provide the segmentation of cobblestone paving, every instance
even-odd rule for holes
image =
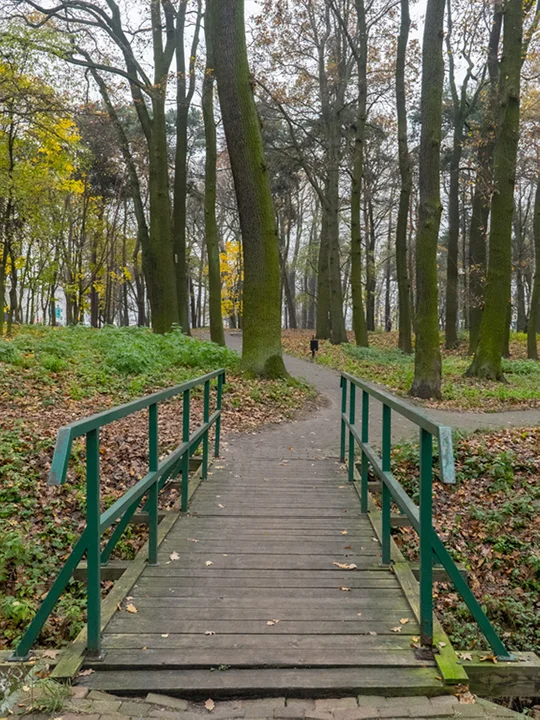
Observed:
[[[524,716],[476,697],[474,703],[460,702],[455,696],[386,698],[378,696],[365,696],[330,699],[265,698],[224,701],[213,703],[195,702],[150,693],[145,699],[119,697],[105,693],[75,686],[72,690],[73,697],[66,702],[63,709],[53,714],[29,713],[23,703],[13,709],[16,714],[24,715],[25,720],[140,720],[146,718],[169,720],[201,720],[204,716],[211,720],[243,719],[252,720],[374,720],[382,719],[401,720],[412,718],[419,720],[432,720],[454,718],[469,720],[480,718],[516,718]]]

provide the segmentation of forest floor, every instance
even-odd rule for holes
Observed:
[[[0,340],[0,463],[1,471],[0,496],[0,649],[12,646],[26,626],[85,524],[84,443],[76,441],[67,483],[60,487],[48,487],[47,478],[58,428],[70,422],[140,396],[225,366],[227,373],[223,404],[223,426],[226,432],[253,432],[263,424],[284,422],[315,402],[316,393],[303,381],[246,381],[239,370],[239,357],[234,351],[176,333],[158,337],[145,329],[115,329],[19,327],[12,340]],[[147,471],[147,413],[141,412],[105,428],[101,432],[101,478],[103,505],[107,507]],[[40,636],[40,645],[55,645],[71,639],[79,632],[85,617],[84,585],[73,580]],[[160,455],[172,451],[181,438],[181,401],[174,399],[160,406],[159,419]],[[129,527],[117,547],[114,557],[131,558],[146,539],[146,530]],[[202,422],[202,394],[193,392],[192,431]],[[161,493],[161,509],[175,508],[178,498],[177,490]],[[113,583],[103,583],[105,592]]]
[[[423,401],[424,406],[443,409],[472,410],[476,409],[486,412],[540,407],[540,363],[527,359],[525,334],[512,333],[510,345],[510,357],[502,361],[507,384],[463,377],[471,361],[466,338],[462,338],[459,346],[454,350],[445,350],[441,339],[443,372],[441,401]],[[316,362],[330,368],[347,371],[364,379],[384,385],[391,391],[400,395],[406,395],[412,384],[414,373],[414,355],[403,354],[397,347],[397,332],[377,332],[369,334],[370,348],[360,348],[354,345],[353,333],[349,334],[350,344],[334,346],[328,341],[320,341]],[[283,347],[286,352],[297,357],[307,359],[309,355],[309,341],[313,332],[308,330],[289,330],[283,332]]]

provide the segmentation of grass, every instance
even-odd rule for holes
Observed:
[[[500,383],[463,377],[472,359],[467,355],[467,342],[463,336],[458,349],[451,351],[442,350],[443,379],[442,384],[442,402],[431,401],[425,404],[434,407],[453,409],[495,411],[509,409],[540,407],[540,363],[526,359],[526,338],[524,334],[513,333],[511,339],[511,358],[503,360],[503,369],[508,383]],[[384,385],[394,393],[405,396],[411,387],[414,375],[414,355],[406,355],[397,348],[397,333],[370,333],[370,348],[359,348],[352,344],[335,346],[326,341],[320,341],[320,351],[317,358],[319,364],[339,370],[344,370],[363,379]],[[290,353],[300,357],[306,357],[309,344],[310,331],[285,331],[284,336],[284,348]]]
[[[82,327],[66,328],[20,327],[11,340],[0,339],[0,468],[0,650],[16,644],[85,525],[85,481],[84,442],[75,441],[66,485],[49,488],[47,478],[59,426],[167,386],[174,385],[223,366],[228,373],[224,391],[222,424],[224,432],[251,430],[264,423],[288,419],[314,395],[312,388],[293,380],[247,380],[240,371],[238,354],[203,340],[188,338],[176,331],[160,337],[143,328],[107,328],[100,330]],[[147,414],[142,412],[102,429],[100,451],[103,507],[107,507],[148,470]],[[74,638],[85,620],[85,596],[83,584],[72,581],[40,636],[41,645],[56,645]],[[160,451],[162,455],[178,445],[182,423],[180,399],[160,405],[159,420]],[[144,529],[129,527],[117,547],[116,557],[132,558],[146,537]],[[202,394],[194,391],[192,405],[192,430],[202,421]],[[162,509],[174,507],[179,496],[175,490],[161,495]]]

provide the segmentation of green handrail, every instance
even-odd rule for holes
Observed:
[[[225,371],[220,369],[203,376],[74,422],[59,429],[49,477],[49,485],[59,485],[65,482],[74,438],[86,435],[86,527],[73,549],[39,609],[9,660],[21,662],[28,659],[32,646],[79,563],[86,552],[87,559],[87,652],[94,655],[101,654],[101,566],[105,564],[144,496],[148,495],[145,507],[149,521],[148,564],[157,564],[158,510],[158,496],[167,479],[182,472],[181,495],[181,508],[184,513],[187,509],[189,478],[189,458],[202,441],[203,446],[202,477],[207,478],[210,428],[215,425],[214,456],[220,456],[221,412]],[[144,409],[148,409],[149,468],[147,474],[102,513],[100,506],[100,467],[99,428]],[[160,463],[158,449],[158,407],[160,403],[179,394],[183,394],[182,423],[182,443]],[[191,390],[203,385],[203,423],[192,433],[190,425]],[[216,406],[214,412],[210,413],[211,383],[217,379]],[[116,522],[117,525],[105,547],[101,550],[101,535]]]
[[[446,483],[455,483],[455,472],[451,428],[435,423],[422,411],[378,388],[347,373],[341,372],[341,429],[340,460],[344,463],[348,454],[348,480],[354,483],[355,457],[355,445],[359,446],[361,454],[360,502],[362,513],[368,513],[368,475],[370,465],[382,484],[382,562],[389,565],[391,561],[391,502],[393,501],[409,519],[420,540],[420,623],[422,644],[428,646],[433,645],[433,561],[438,559],[477,623],[497,657],[504,661],[515,660],[514,656],[507,650],[434,529],[432,511],[433,459],[433,438],[438,442],[441,480]],[[420,505],[416,505],[400,484],[391,471],[391,417],[393,411],[415,424],[420,430]],[[369,443],[370,397],[382,403],[382,459]],[[356,424],[356,388],[362,392],[362,403],[360,433]]]

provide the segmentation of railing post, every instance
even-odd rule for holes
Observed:
[[[341,421],[340,448],[340,462],[345,463],[346,441],[346,424],[343,416],[346,412],[347,408],[347,379],[342,375],[340,380],[341,392],[341,414],[342,412]]]
[[[432,588],[433,566],[433,552],[431,536],[432,530],[432,466],[433,440],[432,435],[427,431],[421,428],[420,433],[420,620],[421,644],[431,646],[433,642],[433,605]]]
[[[391,493],[384,479],[382,485],[382,560],[383,564],[389,564],[391,561],[391,547],[390,543],[391,537]],[[391,468],[390,458],[391,456],[391,408],[383,403],[382,414],[382,466],[383,472],[390,472]]]
[[[99,431],[95,429],[86,433],[86,487],[87,503],[86,516],[88,538],[87,561],[87,649],[88,653],[94,656],[99,656],[101,651],[101,591],[100,522],[101,510],[100,506],[99,447]]]
[[[368,513],[368,481],[369,465],[367,457],[362,448],[361,457],[361,513]],[[361,435],[362,443],[368,443],[369,439],[369,394],[366,390],[362,390],[362,404],[361,427]]]
[[[224,376],[222,372],[218,377],[217,386],[217,390],[216,409],[219,413],[219,414],[216,420],[215,429],[215,436],[214,457],[218,458],[220,453],[221,425],[221,410],[222,406],[223,384]]]
[[[352,432],[350,428],[349,433],[349,441],[348,464],[348,481],[353,482],[354,480],[354,463],[355,451],[354,444],[355,440]],[[349,421],[351,426],[355,425],[356,403],[356,386],[352,381],[350,384],[349,409]]]
[[[202,474],[202,478],[206,480],[208,473],[209,435],[209,428],[207,427],[204,433],[203,440],[203,451]],[[210,382],[208,379],[204,384],[204,388],[203,423],[208,423],[210,415]]]
[[[184,513],[187,511],[188,501],[189,477],[189,450],[186,450],[182,458],[182,471],[181,494],[181,509]],[[190,432],[190,389],[184,391],[183,396],[183,423],[182,442],[189,442]]]
[[[158,498],[159,492],[158,479],[150,486],[148,501],[149,534],[148,563],[151,565],[157,565],[158,539]],[[149,406],[149,472],[157,472],[159,459],[158,442],[158,405],[156,403]]]

